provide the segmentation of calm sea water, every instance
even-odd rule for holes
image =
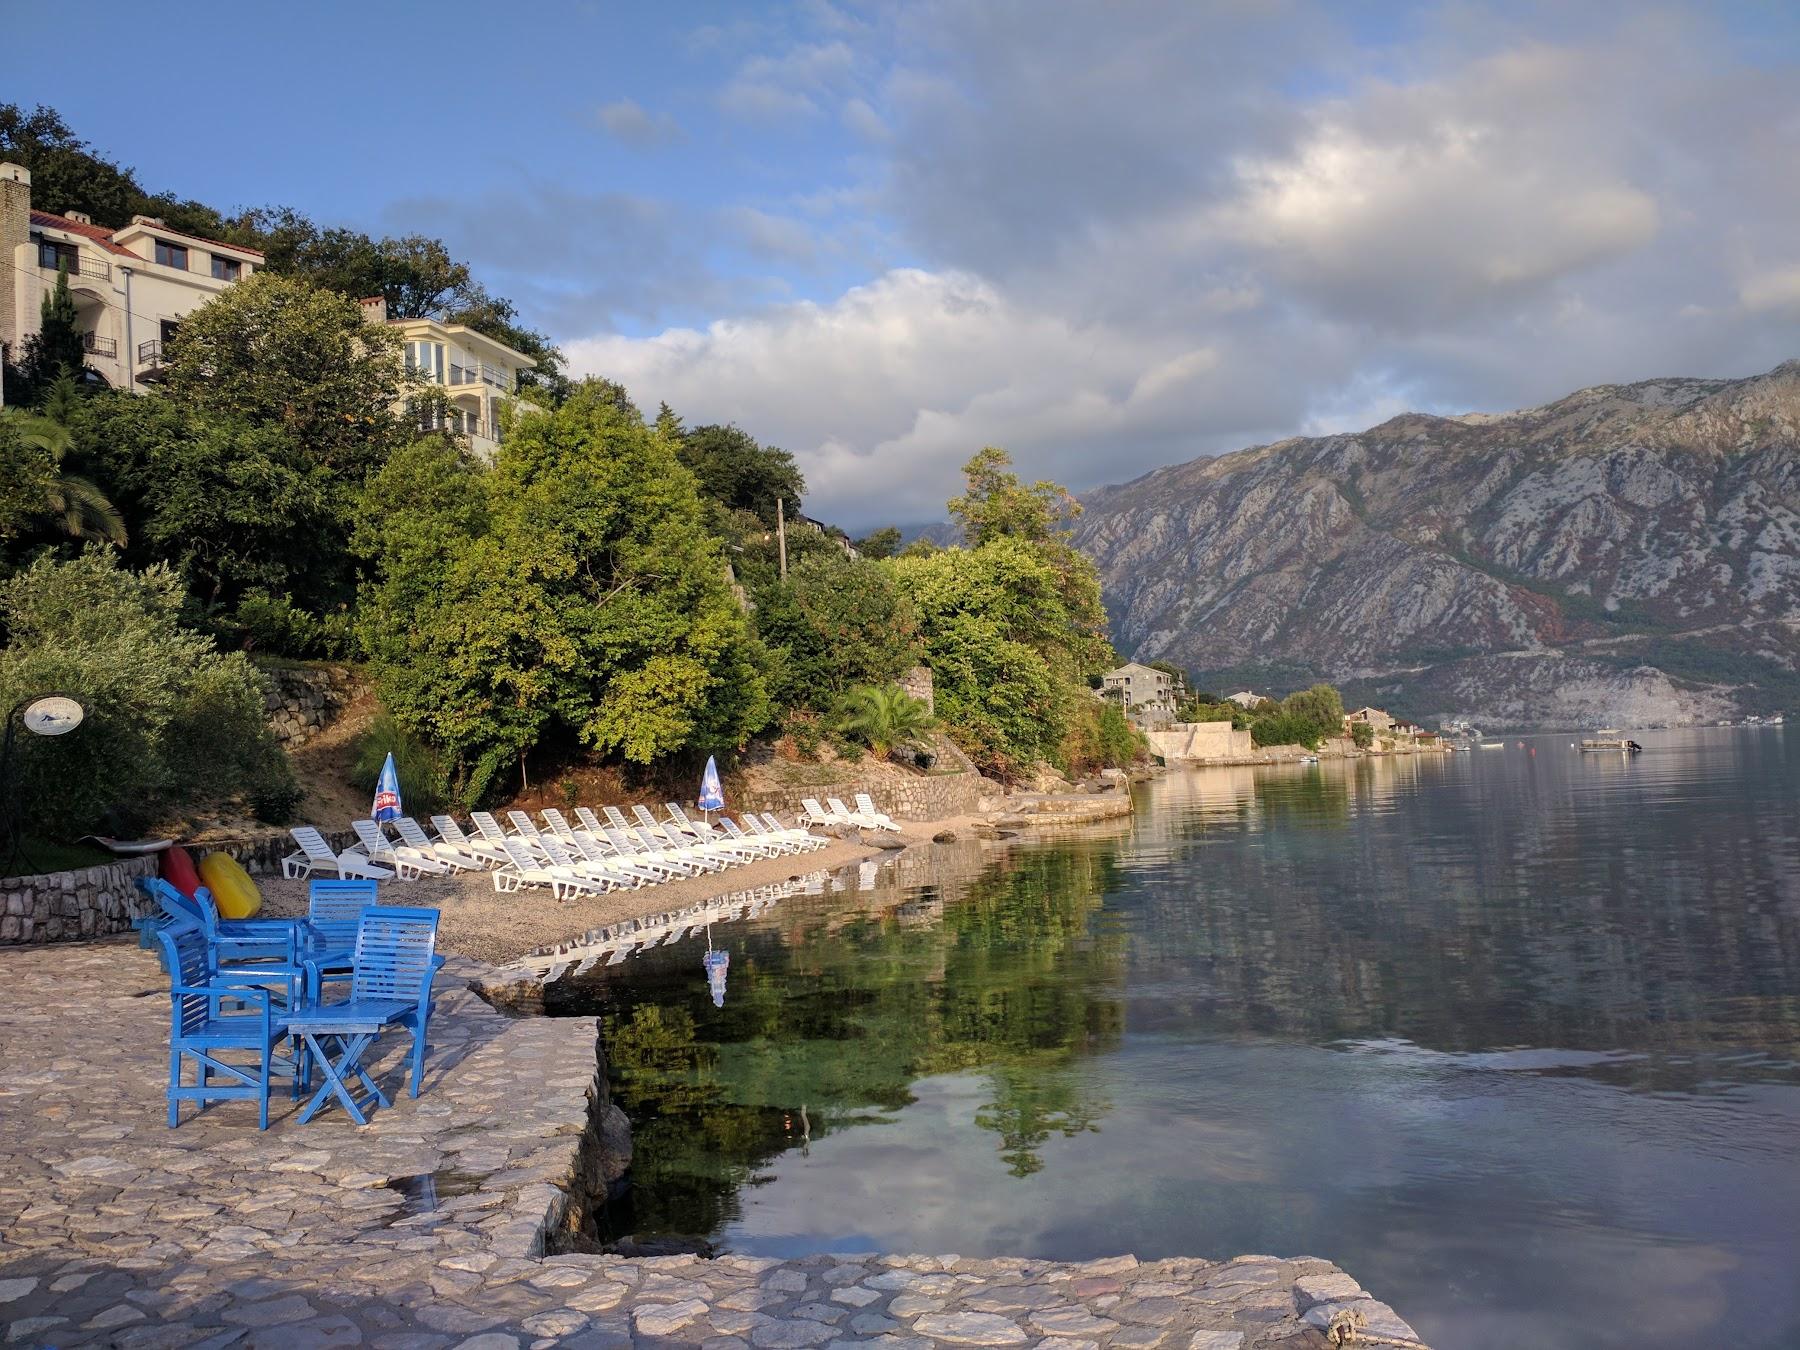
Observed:
[[[940,854],[939,869],[866,867],[820,896],[783,899],[765,919],[713,927],[709,941],[731,957],[723,1007],[709,998],[701,937],[661,948],[559,989],[557,1011],[603,1014],[619,1098],[637,1128],[633,1191],[609,1218],[618,1232],[695,1234],[752,1254],[862,1249],[1044,1256],[1314,1254],[1337,1260],[1441,1347],[1800,1346],[1800,730],[1651,732],[1639,757],[1580,755],[1563,736],[1451,757],[1175,774],[1139,790],[1136,818],[1096,835]]]

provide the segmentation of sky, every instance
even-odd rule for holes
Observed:
[[[97,148],[137,170],[143,183],[227,207],[288,203],[325,222],[440,237],[566,351],[573,372],[619,379],[647,412],[666,399],[688,423],[731,422],[797,455],[808,480],[807,511],[853,529],[939,520],[963,462],[985,444],[1006,447],[1024,473],[1084,490],[1195,457],[1298,434],[1359,430],[1409,408],[1448,413],[1530,406],[1586,385],[1674,375],[1748,375],[1800,355],[1800,8],[1787,3],[1316,3],[1311,0],[1027,0],[725,4],[182,4],[144,25],[130,6],[99,0],[79,25],[130,24],[130,42],[73,42],[61,24],[9,22],[6,101],[52,104]]]

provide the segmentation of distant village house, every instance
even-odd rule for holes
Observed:
[[[1170,673],[1132,661],[1102,676],[1102,694],[1118,702],[1129,711],[1141,710],[1171,715],[1175,708],[1175,680]]]

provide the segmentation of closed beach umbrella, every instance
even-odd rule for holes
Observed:
[[[373,802],[372,817],[377,823],[397,819],[402,813],[402,804],[396,767],[391,751],[386,758],[377,783]]]
[[[722,1007],[725,1001],[727,974],[729,959],[728,952],[710,950],[703,956],[703,963],[707,976],[710,994],[716,1007]]]
[[[697,804],[703,811],[722,810],[724,805],[720,781],[714,758],[709,756],[704,772]]]

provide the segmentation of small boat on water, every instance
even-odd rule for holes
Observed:
[[[1505,749],[1505,741],[1482,741],[1478,743],[1479,748],[1486,750],[1497,749]]]
[[[1586,738],[1581,741],[1580,748],[1583,752],[1613,752],[1630,754],[1640,752],[1643,747],[1633,739],[1617,735],[1609,736],[1602,735],[1591,738]]]

